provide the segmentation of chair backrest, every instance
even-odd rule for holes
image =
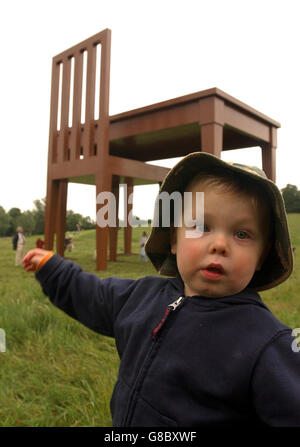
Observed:
[[[79,162],[84,167],[83,160],[92,157],[99,156],[101,152],[108,154],[109,142],[109,94],[111,33],[110,29],[105,29],[84,41],[53,57],[52,70],[51,99],[48,165],[55,165],[64,163],[77,165],[77,173]]]

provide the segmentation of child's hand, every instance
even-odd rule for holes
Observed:
[[[23,259],[23,268],[27,271],[35,271],[43,258],[51,251],[49,251],[37,248],[36,249],[30,250]]]

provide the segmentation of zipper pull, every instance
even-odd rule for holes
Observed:
[[[175,301],[168,306],[169,307],[173,310],[174,310],[181,304],[184,299],[186,297],[182,296],[180,297]]]
[[[162,319],[156,328],[153,330],[152,334],[152,338],[154,341],[156,337],[158,332],[161,328],[165,322],[170,312],[171,312],[177,309],[177,308],[183,301],[185,297],[183,296],[182,296],[177,299],[177,300],[170,304],[168,306],[165,311],[164,315]]]

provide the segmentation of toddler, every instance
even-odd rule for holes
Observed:
[[[178,217],[173,206],[170,226],[163,226],[160,219],[156,220],[159,224],[153,228],[146,246],[146,253],[161,276],[150,276],[138,279],[103,278],[84,272],[80,267],[50,252],[37,249],[30,251],[24,258],[24,269],[34,272],[44,292],[56,306],[94,331],[114,338],[120,359],[119,375],[111,400],[113,426],[224,427],[268,425],[273,426],[300,426],[300,353],[292,349],[293,338],[291,329],[279,321],[262,301],[257,292],[277,286],[288,278],[293,268],[293,257],[282,196],[277,187],[258,169],[225,162],[209,154],[197,152],[184,157],[169,173],[161,186],[161,193],[192,192],[191,204],[183,203],[181,218],[189,211],[193,218],[178,227]],[[204,192],[204,219],[199,223],[196,218],[197,192]]]

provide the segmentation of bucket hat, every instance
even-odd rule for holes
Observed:
[[[289,233],[285,208],[282,194],[274,182],[269,179],[261,169],[236,163],[228,163],[213,155],[203,152],[194,152],[186,156],[171,169],[160,186],[159,196],[163,191],[169,194],[176,191],[183,193],[187,185],[196,175],[207,174],[233,176],[242,183],[253,181],[264,190],[271,209],[273,226],[273,235],[271,247],[265,260],[260,270],[255,272],[248,286],[252,290],[260,291],[272,288],[286,280],[293,271],[293,253]],[[145,247],[147,255],[160,275],[175,276],[179,274],[176,262],[176,256],[171,253],[170,240],[170,227],[163,226],[158,217],[159,207],[155,206],[153,221],[159,223],[152,227],[151,233]]]

